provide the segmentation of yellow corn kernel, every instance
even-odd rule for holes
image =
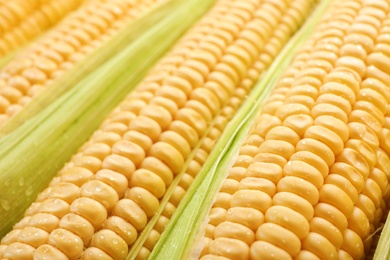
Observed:
[[[94,228],[90,222],[86,219],[76,214],[70,213],[69,213],[62,218],[58,226],[63,229],[71,231],[73,233],[81,238],[84,244],[84,246],[88,245],[90,242],[90,238],[94,232]]]
[[[292,259],[290,255],[287,252],[271,243],[264,241],[256,241],[251,245],[250,250],[250,257],[254,259],[267,259],[271,258],[284,259]]]
[[[336,248],[340,248],[342,244],[343,240],[343,237],[339,229],[329,221],[323,218],[319,217],[314,217],[310,222],[310,231],[321,235],[327,239],[332,243],[332,245],[336,247]]]
[[[248,258],[249,253],[249,249],[248,245],[241,241],[236,239],[226,238],[217,238],[211,242],[209,246],[209,250],[210,254],[223,256],[229,259],[237,259]]]
[[[289,230],[293,232],[299,239],[303,239],[309,232],[309,224],[307,220],[300,214],[289,208],[284,206],[275,205],[275,206],[270,207],[267,211],[265,215],[265,221],[276,224],[280,226],[285,227]]]
[[[48,244],[46,244],[37,248],[34,252],[34,258],[50,257],[54,259],[64,260],[69,259],[67,255],[66,255],[55,247]]]
[[[84,246],[82,241],[78,236],[67,230],[63,229],[57,229],[52,232],[51,232],[47,243],[53,246],[63,252],[67,252],[65,254],[70,258],[76,258],[80,256],[82,252]]]
[[[3,256],[2,257],[8,259],[26,259],[31,258],[31,257],[35,250],[35,248],[29,245],[22,243],[21,243],[16,242],[9,245],[8,246],[3,252]]]
[[[277,246],[285,251],[291,255],[296,255],[299,251],[301,247],[301,242],[297,236],[292,232],[285,228],[279,225],[271,223],[264,223],[257,229],[256,234],[256,240],[265,241]],[[281,236],[284,239],[280,239]]]
[[[117,204],[113,210],[113,214],[126,220],[129,222],[138,230],[142,229],[146,224],[147,219],[146,215],[140,207],[134,202],[132,200],[126,199],[127,200],[122,200]]]
[[[102,250],[98,248],[94,247],[88,247],[84,252],[81,257],[81,259],[86,260],[98,259],[101,260],[112,260],[113,258]]]
[[[112,231],[108,229],[103,229],[94,234],[91,241],[90,246],[98,248],[105,252],[114,259],[124,259],[126,256],[128,251],[128,247],[126,243],[121,236]]]

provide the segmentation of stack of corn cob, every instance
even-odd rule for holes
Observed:
[[[61,169],[52,169],[47,173],[50,183],[27,208],[23,217],[11,227],[4,227],[0,248],[0,259],[149,259],[254,259],[364,259],[376,245],[372,238],[387,216],[390,194],[390,30],[390,2],[382,0],[317,1],[313,0],[219,0],[157,63],[146,76],[105,119],[100,126]],[[0,126],[25,109],[43,89],[57,86],[55,82],[77,63],[88,58],[91,52],[96,52],[129,23],[165,3],[190,4],[184,0],[102,0],[86,2],[40,39],[25,48],[0,70]],[[0,211],[11,211],[13,206],[0,199]],[[186,217],[185,210],[197,217]],[[6,136],[0,147],[10,139]],[[27,123],[39,120],[33,117]]]

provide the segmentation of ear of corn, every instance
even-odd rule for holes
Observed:
[[[385,12],[389,7],[388,2],[333,2],[316,31],[278,83],[266,103],[262,106],[260,115],[243,145],[250,144],[255,137],[259,139],[257,151],[249,155],[241,149],[232,165],[228,167],[227,176],[209,214],[209,221],[203,234],[201,259],[214,259],[218,257],[233,259],[255,258],[300,259],[363,259],[371,246],[371,234],[376,230],[387,207],[390,157],[384,151],[386,147],[384,122],[388,107],[387,98],[389,91],[380,81],[388,77],[386,70],[379,62],[387,59],[382,50],[383,42],[374,43],[374,39],[383,39],[386,20]],[[258,214],[257,222],[245,216]],[[339,19],[344,21],[344,28],[336,23]],[[342,15],[347,12],[352,15],[347,19]],[[323,43],[327,44],[325,51]]]
[[[196,2],[178,1],[174,3],[175,8],[173,13],[170,8],[163,9],[164,18],[119,54],[95,71],[42,112],[22,126],[1,140],[1,158],[0,166],[3,189],[8,189],[12,187],[25,187],[25,189],[20,189],[18,194],[13,192],[1,197],[0,203],[1,227],[1,234],[9,230],[15,219],[19,218],[36,196],[38,190],[43,190],[55,173],[101,122],[105,116],[141,78],[143,74],[164,51],[205,11],[212,2],[208,1],[197,3],[198,7],[197,11],[187,15]],[[159,41],[159,45],[155,48],[150,48],[149,43]],[[182,20],[186,17],[186,22],[177,23],[178,20]],[[121,68],[113,70],[113,66]],[[24,153],[21,161],[20,153]],[[129,75],[127,71],[134,72]],[[36,174],[31,174],[32,170]],[[111,134],[115,136],[115,132]]]
[[[288,66],[297,50],[309,36],[327,8],[329,1],[324,1],[318,7],[298,33],[294,36],[275,60],[264,78],[256,85],[246,101],[228,125],[207,161],[177,210],[165,230],[151,255],[151,259],[163,259],[169,256],[175,259],[184,259],[189,257],[193,258],[197,257],[202,249],[202,245],[194,247],[195,242],[199,243],[199,233],[205,226],[205,218],[211,208],[206,205],[211,205],[217,192],[226,176],[226,172],[232,164],[232,160],[242,144],[244,138],[252,126],[257,112],[271,89],[269,86],[273,86],[286,67]]]

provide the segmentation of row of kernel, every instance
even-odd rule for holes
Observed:
[[[387,83],[390,78],[390,72],[386,66],[383,66],[390,57],[389,47],[390,43],[387,39],[387,35],[389,32],[390,18],[388,14],[383,23],[377,38],[375,47],[373,48],[373,52],[367,56],[368,67],[366,73],[366,78],[363,82],[362,87],[368,89],[365,91],[370,91],[374,90],[376,95],[374,96],[375,100],[366,100],[364,103],[365,110],[372,114],[375,118],[379,120],[382,126],[379,136],[379,145],[384,151],[388,153],[390,152],[388,139],[390,126],[390,119],[389,114],[390,108],[389,104],[390,96],[390,92],[386,86]],[[390,181],[390,173],[387,169],[384,170]],[[378,104],[373,105],[371,104],[378,101]],[[386,104],[382,103],[386,101]]]
[[[221,254],[230,258],[241,258],[245,254],[244,247],[240,250],[237,248],[245,244],[233,239],[225,239],[222,237],[227,236],[227,230],[234,231],[233,237],[229,236],[229,238],[234,238],[236,236],[240,236],[239,233],[243,236],[247,236],[248,241],[243,241],[250,245],[254,238],[254,234],[246,225],[256,229],[262,222],[264,212],[271,199],[269,193],[272,195],[274,184],[266,179],[259,181],[251,175],[245,178],[246,169],[253,159],[251,155],[253,155],[257,152],[252,149],[241,149],[242,155],[240,155],[229,174],[228,178],[225,182],[220,194],[217,197],[210,216],[211,220],[206,231],[206,235],[210,238],[206,243],[202,254],[213,253]],[[251,138],[247,142],[247,148],[259,146],[261,141]],[[241,217],[251,213],[252,219],[245,223],[240,223]],[[276,174],[277,169],[270,164],[267,169]],[[231,216],[227,221],[221,222],[226,214],[226,217]],[[243,198],[254,198],[247,201],[243,202]],[[234,250],[226,251],[227,248],[232,248]],[[261,189],[256,193],[256,188]],[[253,207],[251,210],[245,207]],[[213,241],[209,240],[216,239]]]
[[[319,257],[328,257],[333,256],[333,258],[359,255],[363,247],[361,243],[357,242],[353,228],[348,230],[344,223],[347,223],[346,219],[350,217],[352,224],[354,217],[361,217],[362,212],[357,209],[353,210],[353,201],[357,198],[357,194],[350,181],[343,176],[330,170],[329,175],[325,176],[325,181],[318,194],[319,203],[315,206],[314,217],[310,223],[311,230],[307,237],[302,241],[302,247],[304,250],[300,252],[300,256],[305,256],[309,252],[313,253]],[[325,78],[325,82],[319,89],[317,101],[324,104],[322,110],[326,108],[332,112],[334,116],[345,122],[341,125],[341,121],[331,127],[323,124],[333,118],[328,116],[318,123],[319,116],[314,122],[314,126],[308,128],[305,132],[305,136],[311,136],[324,142],[332,151],[334,155],[329,162],[327,166],[335,165],[339,162],[344,163],[343,166],[349,165],[350,161],[343,159],[351,151],[344,149],[343,142],[347,142],[348,136],[338,134],[346,131],[346,125],[351,108],[355,101],[354,97],[356,89],[350,90],[347,86],[342,84],[343,74],[352,74],[352,80],[360,77],[342,68],[341,64],[346,63],[345,58],[342,57],[337,60],[327,60],[341,69],[332,70]],[[345,31],[341,30],[331,33],[335,36],[333,42],[337,43],[336,36],[342,37]],[[333,220],[326,211],[339,215],[338,221]],[[348,45],[338,44],[340,48],[341,57]],[[361,7],[355,3],[350,5],[356,11]],[[347,35],[343,39],[350,37],[350,30],[354,25],[347,29]],[[352,87],[360,84],[355,81],[347,85]],[[318,248],[315,243],[319,241],[322,241],[322,247]],[[334,232],[325,233],[321,231],[325,228]],[[316,111],[316,115],[320,109],[314,110],[313,107],[312,112]],[[337,194],[334,198],[331,194]],[[352,237],[347,241],[346,237]],[[325,132],[323,127],[328,128]],[[355,166],[352,162],[351,168]],[[351,17],[354,15],[351,11]]]
[[[369,87],[375,89],[379,93],[387,100],[389,99],[388,90],[385,86],[390,78],[389,72],[387,67],[383,65],[390,56],[388,49],[390,43],[388,39],[387,35],[390,31],[390,22],[389,15],[383,16],[384,20],[383,24],[380,30],[380,35],[377,37],[376,42],[377,43],[374,48],[374,54],[370,55],[367,60],[369,66],[366,73],[367,79],[363,82],[365,87]],[[385,112],[385,116],[380,135],[379,144],[382,149],[388,154],[389,152],[389,146],[388,141],[386,138],[388,135],[388,129],[390,129],[390,119],[389,115],[390,107],[388,104]],[[389,181],[390,181],[390,172],[386,166],[380,168],[386,174]],[[383,156],[378,157],[378,161]],[[383,163],[383,160],[380,161]]]
[[[381,96],[374,90],[367,87],[364,79],[361,83],[359,81],[360,89],[354,90],[356,97],[355,103],[352,106],[352,110],[348,116],[350,135],[350,139],[345,144],[345,148],[341,154],[336,159],[336,165],[340,162],[349,164],[359,172],[363,176],[361,188],[354,190],[350,189],[346,192],[351,198],[355,205],[349,219],[349,226],[345,233],[343,233],[344,241],[350,243],[344,243],[342,249],[347,252],[354,258],[360,257],[364,254],[363,241],[367,241],[364,245],[367,251],[370,245],[370,240],[366,240],[370,234],[374,231],[378,221],[381,217],[382,210],[380,207],[382,198],[384,194],[377,182],[374,181],[375,177],[382,174],[376,165],[379,143],[376,132],[380,130],[382,124],[379,112],[376,119],[364,108],[368,103],[373,110],[375,106],[370,105],[371,98],[378,99],[377,105],[381,104]],[[344,56],[339,62],[338,66],[346,66],[353,71],[362,77],[367,75],[368,68],[365,63],[367,57],[373,49],[373,45],[377,36],[380,25],[383,21],[384,10],[389,8],[388,4],[373,1],[369,4],[365,5],[359,12],[352,27],[348,29],[349,35],[345,38],[347,43],[343,48],[341,55]],[[350,62],[352,57],[355,59],[352,67]],[[361,129],[364,129],[366,134],[362,135]],[[350,159],[352,155],[356,158],[354,161]],[[360,41],[350,40],[360,38]],[[367,138],[369,135],[376,138]],[[355,79],[360,77],[355,74]],[[362,122],[361,118],[367,119]],[[381,184],[386,185],[387,181]],[[356,192],[360,193],[358,197]],[[340,178],[338,173],[337,177]]]
[[[381,3],[381,11],[377,13],[377,20],[381,21],[381,26],[371,21],[369,22],[379,31],[374,40],[375,46],[372,47],[372,52],[366,55],[366,62],[368,66],[365,77],[362,83],[362,88],[355,105],[358,109],[363,110],[364,117],[368,119],[366,125],[379,136],[378,145],[380,147],[377,151],[375,161],[369,156],[367,140],[365,139],[365,146],[358,147],[361,153],[369,164],[371,171],[366,181],[365,186],[364,195],[370,199],[372,203],[369,203],[370,207],[363,208],[363,204],[359,207],[363,210],[365,210],[366,214],[370,221],[370,231],[372,234],[380,224],[386,214],[386,202],[389,196],[389,190],[390,172],[387,167],[389,162],[388,151],[389,153],[387,137],[389,133],[389,128],[386,122],[387,118],[389,104],[390,92],[384,84],[389,77],[389,72],[383,64],[390,54],[387,52],[388,44],[386,40],[387,28],[390,20],[388,14],[386,17],[386,11],[390,7]],[[367,243],[365,243],[367,249],[370,245],[372,238],[370,235]],[[382,198],[377,196],[381,190]],[[371,164],[375,164],[374,169]],[[370,200],[366,199],[367,203]],[[362,239],[365,237],[361,235]]]
[[[342,232],[337,235],[339,236],[326,234],[327,239],[337,248],[341,246],[341,250],[338,251],[339,257],[353,256],[354,258],[362,256],[363,245],[357,234],[362,234],[363,230],[367,233],[368,221],[364,222],[364,213],[357,207],[350,206],[357,200],[358,190],[354,189],[351,181],[340,168],[348,166],[355,169],[363,170],[355,167],[359,165],[364,165],[360,157],[358,163],[355,161],[350,161],[350,155],[357,153],[348,147],[350,143],[356,143],[353,139],[349,139],[341,153],[335,159],[336,162],[330,170],[330,174],[325,178],[325,184],[320,191],[320,201],[325,203],[321,203],[316,206],[319,209],[326,206],[335,211],[335,207],[342,211],[345,216],[345,220],[349,217],[350,224],[347,229],[338,222],[337,228]],[[346,59],[352,59],[351,57],[345,58],[341,57],[335,64],[341,68],[337,72],[329,74],[328,78],[330,79],[329,83],[333,81],[338,82],[337,84],[328,85],[327,89],[322,87],[319,98],[323,98],[324,96],[336,91],[341,97],[338,102],[333,96],[332,103],[344,112],[346,116],[350,116],[351,108],[355,102],[356,88],[351,91],[347,91],[346,85],[340,85],[339,83],[346,83],[344,74],[350,74],[350,80],[348,86],[353,86],[360,85],[359,81],[353,82],[353,79],[359,79],[358,72],[361,76],[364,64],[357,68],[348,68],[356,71],[357,73],[342,68],[344,64],[351,65]],[[348,41],[353,35],[357,22],[347,30],[348,34],[345,38],[347,43],[340,48],[341,56],[350,55],[354,52],[354,48]],[[322,211],[317,210],[315,217],[321,216],[322,219],[332,222],[332,219]],[[338,200],[330,200],[329,194],[333,193],[337,194]],[[357,218],[361,220],[360,225],[356,225]],[[341,201],[346,202],[352,202],[345,204],[342,208]],[[335,222],[331,224],[329,222],[326,226],[331,227]],[[356,20],[361,19],[361,15],[357,15]],[[359,12],[363,11],[368,7],[364,7]],[[341,119],[347,119],[346,117],[340,116]],[[339,237],[338,242],[334,237]],[[351,134],[349,138],[355,138]],[[354,64],[359,64],[357,60]],[[351,123],[347,125],[351,128]],[[362,177],[361,181],[365,182]],[[345,193],[340,190],[345,190]]]

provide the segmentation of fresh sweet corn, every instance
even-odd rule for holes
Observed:
[[[167,1],[166,0],[140,1],[131,1],[111,0],[107,1],[100,0],[96,1],[88,1],[82,6],[70,15],[44,36],[21,53],[4,67],[0,72],[0,127],[5,123],[13,116],[19,112],[38,95],[66,72],[83,60],[100,47],[127,25],[132,20],[143,15],[154,7]]]
[[[219,192],[209,215],[210,220],[205,231],[200,259],[363,259],[371,246],[371,235],[378,227],[387,207],[389,197],[390,161],[386,140],[387,129],[385,123],[389,107],[389,89],[385,86],[390,72],[384,64],[388,58],[386,54],[386,33],[389,5],[386,1],[334,1],[314,33],[280,80],[265,104],[251,132],[246,139]]]
[[[220,1],[215,7],[155,68],[134,92],[129,95],[107,119],[101,127],[60,172],[47,189],[40,194],[37,200],[26,212],[25,216],[2,241],[1,252],[3,257],[10,258],[18,257],[20,247],[24,253],[37,257],[44,257],[44,253],[71,258],[95,259],[100,256],[122,259],[126,257],[129,245],[133,244],[150,219],[159,211],[160,201],[177,175],[181,174],[189,182],[176,186],[164,211],[172,212],[179,203],[185,192],[184,187],[188,186],[207,157],[212,145],[207,143],[208,138],[215,140],[262,72],[268,66],[287,40],[297,29],[306,17],[313,3],[306,3],[302,14],[297,11],[303,1],[294,1],[290,4],[280,1],[249,1]],[[140,248],[138,257],[144,257],[152,250],[162,228],[150,232],[144,248]],[[20,240],[19,234],[27,230],[37,235],[37,240]],[[213,27],[214,20],[224,20],[220,27]],[[44,228],[40,223],[45,220],[52,223]],[[184,175],[187,160],[190,167]],[[284,12],[278,10],[280,6],[287,8]],[[267,13],[275,13],[275,19]],[[47,220],[47,215],[54,216]]]
[[[16,0],[12,1],[7,1],[0,6],[0,58],[9,54],[13,51],[25,44],[44,31],[55,24],[70,12],[78,7],[84,1],[70,0],[48,0],[40,1],[34,0],[30,1],[24,0]]]
[[[208,216],[199,258],[205,259],[363,259],[372,246],[372,234],[376,231],[387,211],[390,178],[389,109],[390,90],[385,86],[390,79],[390,52],[388,47],[389,3],[381,0],[359,1],[333,1],[317,28],[277,83],[267,101],[261,106],[260,113],[231,164]],[[284,1],[227,0],[219,2],[155,67],[146,78],[109,116],[88,142],[84,144],[28,209],[24,218],[1,240],[0,257],[10,259],[125,259],[147,259],[158,242],[176,209],[206,162],[216,143],[257,81],[308,15],[314,2],[300,0]]]

